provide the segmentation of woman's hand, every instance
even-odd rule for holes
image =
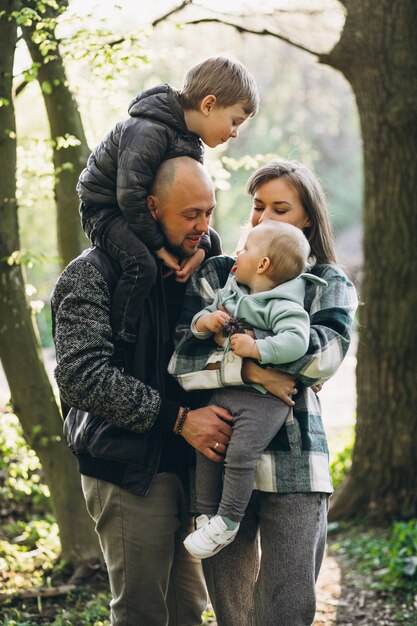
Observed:
[[[296,379],[291,375],[269,368],[264,369],[257,365],[252,361],[244,360],[242,368],[242,380],[246,383],[259,383],[268,391],[280,399],[289,406],[293,406],[295,403],[291,397],[297,393],[296,384]]]

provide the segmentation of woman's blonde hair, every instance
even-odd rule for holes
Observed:
[[[302,164],[296,161],[276,159],[271,161],[254,172],[247,182],[247,192],[253,196],[258,187],[271,180],[282,178],[292,186],[298,193],[302,205],[310,221],[310,226],[306,227],[303,231],[310,245],[311,253],[315,263],[320,264],[336,263],[336,255],[334,247],[333,235],[326,198],[321,185],[314,173]]]

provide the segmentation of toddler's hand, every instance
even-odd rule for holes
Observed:
[[[215,342],[219,347],[223,347],[225,343],[226,339],[226,338],[223,333],[222,330],[218,331],[219,332],[214,333],[213,338]]]
[[[234,333],[230,338],[230,344],[232,349],[238,356],[254,358],[260,360],[261,356],[257,347],[256,341],[252,337],[247,334],[239,333]]]
[[[205,251],[202,249],[198,249],[192,256],[182,260],[180,266],[179,270],[176,271],[176,281],[182,283],[186,282],[190,277],[198,268],[205,259]]]
[[[178,257],[177,257],[167,250],[167,249],[163,247],[156,251],[155,250],[155,255],[169,268],[175,271],[179,270],[180,268]]]
[[[230,316],[225,312],[221,310],[217,310],[213,312],[208,314],[205,323],[208,330],[216,334],[220,332],[223,328],[225,324],[228,320]]]

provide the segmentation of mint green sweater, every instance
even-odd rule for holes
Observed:
[[[261,357],[260,364],[274,364],[289,363],[302,357],[306,352],[309,344],[310,332],[309,314],[304,310],[305,281],[326,285],[325,281],[314,275],[305,273],[291,280],[285,282],[270,290],[250,294],[247,287],[237,282],[232,272],[224,287],[217,291],[215,301],[194,316],[191,327],[193,333],[196,338],[207,339],[212,334],[195,331],[195,323],[203,315],[217,310],[221,304],[230,316],[238,318],[253,328],[273,333],[255,341]]]

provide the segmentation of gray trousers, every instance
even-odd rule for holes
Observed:
[[[181,481],[175,474],[161,473],[156,476],[147,496],[141,497],[110,483],[82,475],[82,486],[88,510],[95,522],[108,572],[112,596],[111,605],[111,626],[199,626],[202,622],[201,615],[207,604],[207,595],[200,561],[191,556],[185,549],[182,542],[189,532],[193,530],[192,520],[189,516],[189,505]]]
[[[232,544],[214,556],[202,562],[210,597],[216,614],[218,626],[310,626],[314,620],[316,605],[315,585],[322,562],[326,539],[328,494],[310,493],[278,494],[254,491],[236,538]]]
[[[196,504],[198,513],[218,514],[226,516],[235,521],[241,522],[252,493],[256,466],[261,455],[285,421],[290,409],[284,402],[269,393],[264,395],[249,387],[238,388],[225,388],[213,393],[210,403],[227,408],[234,418],[233,432],[226,454],[224,464],[215,463],[200,453],[197,453],[196,478]]]

